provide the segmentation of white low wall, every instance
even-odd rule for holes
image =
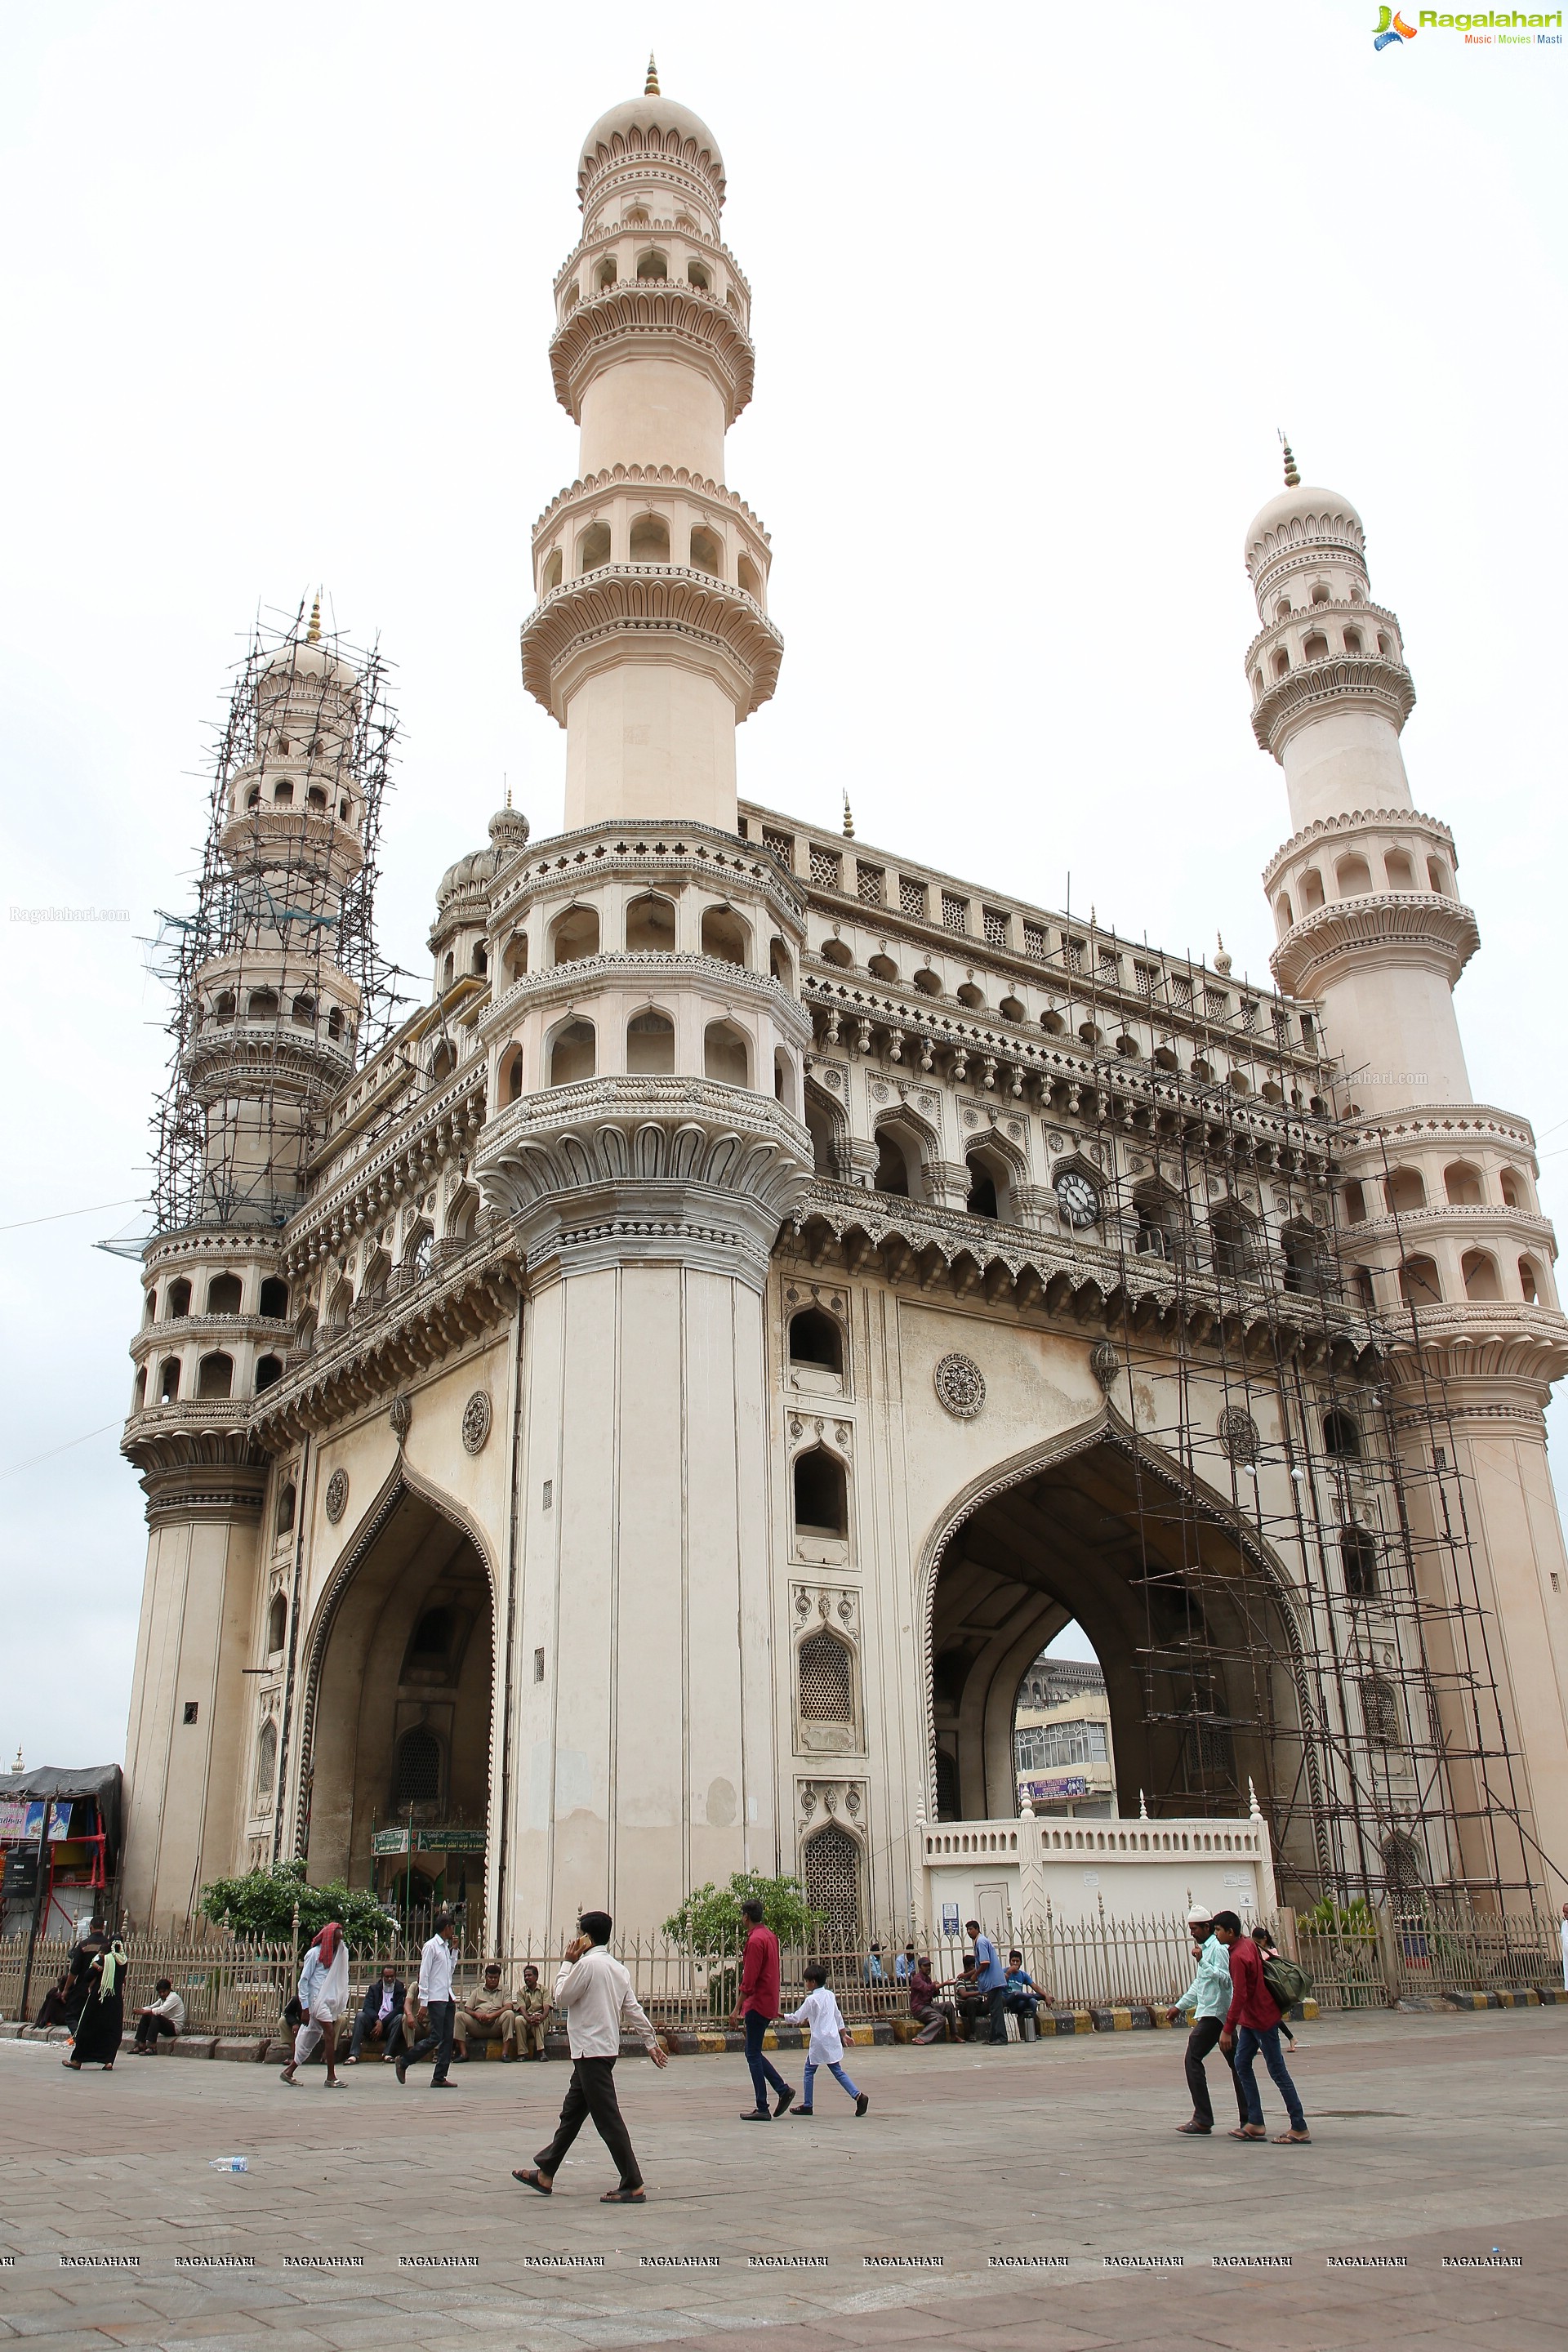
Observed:
[[[1121,1919],[1164,1917],[1184,1913],[1193,1903],[1266,1916],[1277,1907],[1268,1824],[1257,1814],[1242,1819],[1066,1821],[1040,1819],[920,1824],[928,1926],[938,1936],[956,1911],[956,1931],[972,1916],[1003,1933],[1047,1911],[1067,1924],[1107,1915]]]

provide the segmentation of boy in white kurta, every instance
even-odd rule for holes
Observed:
[[[809,2027],[809,2047],[804,2073],[804,2100],[793,2112],[808,2117],[812,2115],[815,2074],[818,2066],[826,2066],[847,2095],[855,2099],[857,2116],[864,2116],[869,2106],[868,2097],[858,2090],[842,2065],[843,2036],[846,2027],[834,1993],[827,1988],[826,1969],[821,1963],[812,1962],[803,1971],[808,1990],[803,2005],[780,2021]]]

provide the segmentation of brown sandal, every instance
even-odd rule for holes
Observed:
[[[1266,2129],[1254,2130],[1250,2127],[1239,2127],[1227,2134],[1232,2139],[1258,2144],[1267,2143],[1268,2136]]]
[[[599,2201],[607,2204],[642,2204],[647,2202],[645,2189],[640,2187],[635,2189],[616,2189],[603,2194]]]
[[[1274,2136],[1273,2145],[1308,2145],[1311,2144],[1310,2132],[1304,2131],[1299,2133],[1293,2130],[1289,2130],[1285,2133]]]

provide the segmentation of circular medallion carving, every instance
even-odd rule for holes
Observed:
[[[470,1454],[477,1455],[484,1447],[491,1428],[492,1410],[490,1396],[487,1391],[479,1390],[471,1395],[464,1410],[461,1425],[461,1435],[464,1447]]]
[[[1100,1341],[1091,1351],[1089,1359],[1090,1369],[1103,1390],[1108,1393],[1114,1385],[1122,1369],[1121,1359],[1115,1347],[1110,1341]]]
[[[1261,1435],[1257,1423],[1248,1412],[1239,1407],[1226,1407],[1221,1413],[1218,1423],[1218,1434],[1228,1456],[1237,1464],[1249,1465],[1257,1462],[1261,1453]]]
[[[328,1520],[334,1525],[341,1521],[346,1508],[349,1493],[349,1481],[346,1472],[341,1467],[333,1471],[328,1482],[325,1497],[325,1510]]]
[[[869,1090],[874,1100],[886,1101],[889,1098],[890,1090],[886,1085],[879,1081],[873,1083]]]
[[[933,1383],[940,1402],[954,1418],[968,1419],[975,1417],[984,1406],[987,1387],[979,1367],[964,1354],[955,1352],[944,1356],[935,1367]]]
[[[401,1394],[395,1398],[389,1411],[389,1422],[393,1432],[400,1445],[405,1438],[411,1423],[411,1406],[407,1397]]]

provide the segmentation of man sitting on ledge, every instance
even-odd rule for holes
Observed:
[[[348,2064],[358,2064],[364,2042],[381,2045],[378,2053],[384,2061],[395,2058],[402,2038],[406,1988],[391,1961],[384,1964],[380,1976],[369,1984],[354,2023]]]
[[[134,2054],[155,2054],[157,2042],[160,2037],[175,2038],[184,2032],[185,2018],[184,2005],[167,1977],[156,1980],[154,2002],[141,2008],[132,2044]]]
[[[456,2018],[455,2036],[465,2060],[473,2054],[468,2045],[474,2040],[500,2039],[502,2062],[510,2063],[516,2057],[517,2013],[510,1995],[500,1986],[500,1964],[492,1961],[485,1967],[483,1989],[469,1997]]]

